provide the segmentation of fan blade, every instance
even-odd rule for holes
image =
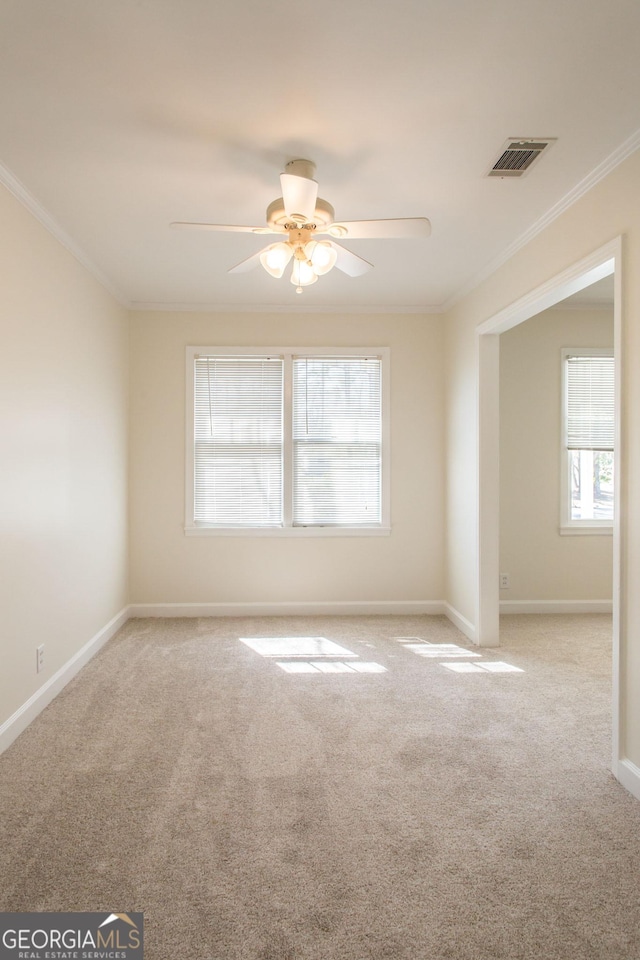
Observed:
[[[170,227],[180,229],[193,229],[211,231],[240,232],[244,233],[265,234],[270,234],[278,232],[267,226],[259,227],[253,226],[228,225],[197,222],[171,222]]]
[[[308,222],[313,220],[318,190],[318,183],[314,180],[290,174],[282,173],[280,177],[282,193],[286,215],[295,222]]]
[[[260,262],[260,256],[266,248],[262,248],[261,250],[229,269],[228,272],[232,274],[239,274],[248,272],[256,267]]]
[[[425,218],[405,218],[403,219],[394,219],[351,221],[336,222],[323,230],[317,230],[317,233],[325,233],[336,237],[352,239],[382,239],[419,238],[429,237],[431,230],[431,225],[429,220]]]
[[[331,246],[337,253],[337,259],[335,266],[340,270],[351,277],[355,277],[363,275],[371,269],[373,265],[344,247],[330,240]]]

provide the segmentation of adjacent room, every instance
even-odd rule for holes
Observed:
[[[0,671],[0,919],[20,914],[108,913],[104,923],[143,924],[146,957],[197,960],[446,960],[626,960],[640,954],[640,524],[635,490],[640,480],[640,105],[640,9],[621,0],[560,0],[524,9],[502,0],[327,4],[266,7],[256,2],[0,0],[0,360],[2,521]]]

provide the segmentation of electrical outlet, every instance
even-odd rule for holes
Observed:
[[[41,672],[44,667],[44,644],[42,644],[36,648],[37,660],[36,664],[37,668],[37,673]]]
[[[500,576],[500,589],[510,589],[510,578],[508,574],[502,573]]]

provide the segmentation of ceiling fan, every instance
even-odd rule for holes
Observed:
[[[429,220],[421,217],[415,218],[350,221],[336,221],[332,205],[318,196],[318,184],[314,178],[315,164],[310,160],[296,159],[286,164],[285,172],[280,175],[282,195],[268,206],[266,213],[267,226],[249,226],[188,222],[172,222],[171,227],[204,230],[253,233],[261,235],[274,234],[284,236],[279,241],[272,243],[230,269],[229,273],[238,274],[252,269],[260,263],[272,277],[281,278],[289,262],[293,261],[291,280],[298,293],[335,267],[351,277],[361,276],[374,266],[338,243],[333,238],[356,239],[417,239],[429,236],[431,229]],[[327,236],[333,239],[316,240],[317,236]]]

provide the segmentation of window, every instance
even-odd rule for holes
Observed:
[[[283,412],[283,361],[279,358],[242,358],[197,356],[194,361],[194,522],[222,526],[266,526],[280,523],[282,519]]]
[[[388,349],[282,349],[217,349],[187,348],[187,482],[185,533],[190,534],[235,534],[263,532],[291,535],[365,534],[388,533]]]
[[[591,348],[563,349],[563,436],[562,507],[561,532],[612,532],[614,497],[614,438],[615,433],[614,360],[611,350]]]

